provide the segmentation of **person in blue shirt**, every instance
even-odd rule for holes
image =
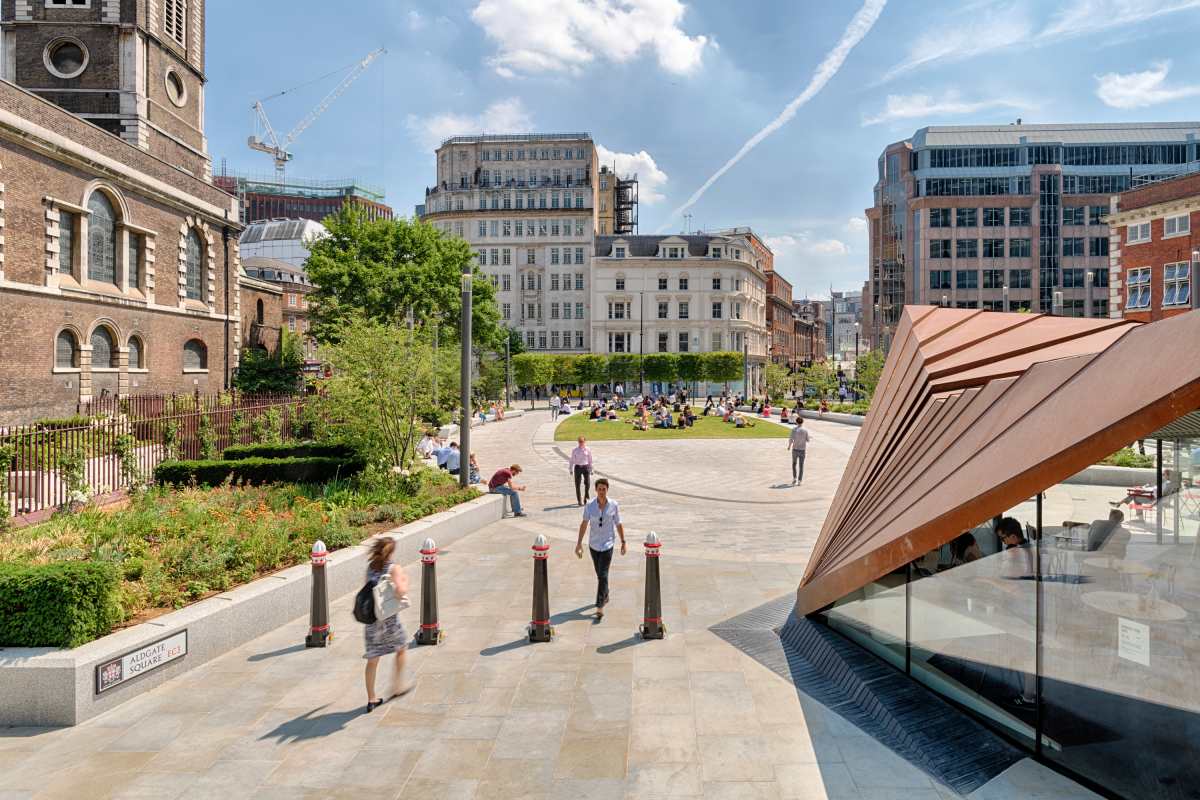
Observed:
[[[458,475],[460,470],[460,464],[461,454],[457,442],[451,442],[449,446],[449,451],[446,457],[445,467],[450,475]]]
[[[436,448],[433,452],[438,468],[442,469],[446,469],[447,460],[452,449],[452,445],[443,445],[443,446]]]

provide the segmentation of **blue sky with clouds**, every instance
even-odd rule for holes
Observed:
[[[637,171],[641,180],[640,232],[683,230],[685,206],[693,229],[749,224],[776,248],[776,265],[801,295],[861,287],[868,268],[864,208],[870,205],[876,159],[884,146],[930,124],[1165,120],[1200,119],[1200,0],[950,0],[741,0],[209,0],[207,126],[215,167],[268,173],[271,159],[247,149],[254,99],[299,86],[266,106],[278,132],[285,133],[337,83],[339,71],[381,45],[389,50],[294,144],[290,175],[319,178],[354,176],[386,187],[389,204],[408,214],[434,179],[433,145],[452,133],[587,130],[621,171]]]

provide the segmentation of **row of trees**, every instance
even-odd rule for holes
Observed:
[[[523,353],[512,358],[513,378],[516,386],[589,385],[636,381],[642,377],[651,382],[727,382],[740,380],[743,375],[743,357],[741,353],[728,351],[697,353],[655,353],[643,355],[622,353],[607,355],[592,354],[566,355]]]
[[[836,394],[841,381],[833,362],[822,361],[792,373],[781,365],[771,364],[766,367],[764,374],[764,382],[768,398],[779,401],[793,392],[811,388],[818,398],[833,398]],[[868,401],[872,398],[880,379],[885,359],[882,351],[871,351],[860,356],[856,361],[854,386],[862,397]]]

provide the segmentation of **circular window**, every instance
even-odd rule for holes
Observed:
[[[76,77],[86,69],[89,59],[88,51],[80,40],[70,37],[63,37],[54,40],[48,44],[44,52],[44,62],[46,67],[51,73],[60,78],[68,79]]]
[[[177,71],[173,69],[169,69],[165,76],[165,84],[167,94],[172,103],[179,107],[183,107],[187,101],[187,88]]]

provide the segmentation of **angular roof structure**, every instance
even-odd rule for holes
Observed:
[[[1200,409],[1200,311],[1145,325],[1118,319],[1088,319],[907,305],[868,414],[797,593],[796,613],[809,614],[936,548],[980,522],[1001,513],[1124,446]]]

